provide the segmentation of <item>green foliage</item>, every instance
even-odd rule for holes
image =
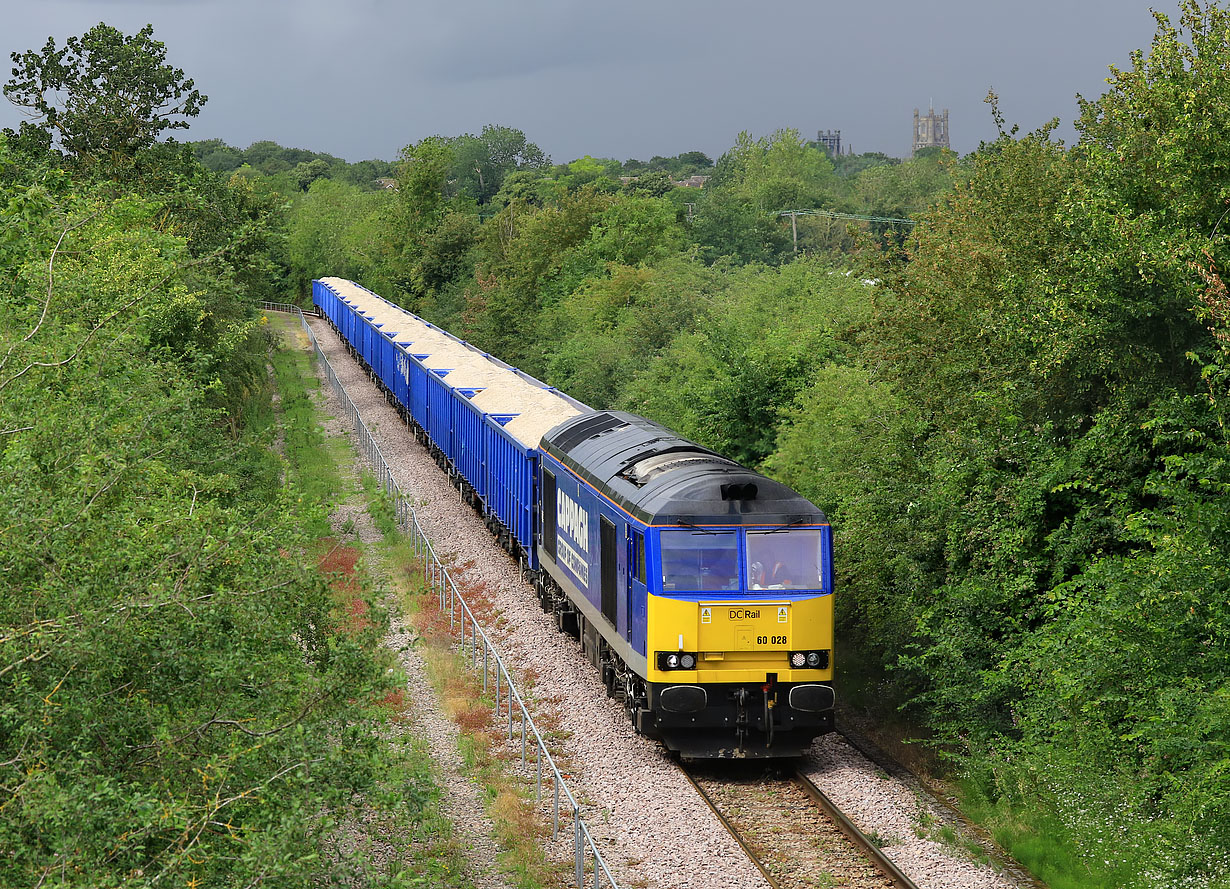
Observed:
[[[1226,750],[1230,718],[1226,705],[1227,565],[1226,298],[1220,270],[1226,262],[1227,234],[1218,227],[1228,196],[1213,171],[1224,164],[1223,122],[1213,109],[1230,93],[1230,19],[1224,9],[1184,2],[1178,28],[1160,15],[1152,51],[1133,55],[1131,70],[1114,72],[1106,96],[1083,104],[1078,145],[1070,151],[1050,139],[1050,127],[1018,138],[1015,130],[982,147],[950,198],[927,214],[902,258],[874,273],[884,282],[866,358],[904,407],[886,431],[893,452],[867,465],[868,480],[844,491],[845,531],[865,541],[846,553],[848,626],[898,665],[898,687],[954,747],[983,793],[1023,812],[1026,824],[1058,830],[1097,876],[1093,885],[1215,884],[1228,873]],[[874,187],[892,167],[865,172],[863,187]],[[914,570],[885,570],[909,552]],[[895,612],[897,621],[863,620]]]
[[[500,190],[507,175],[513,172],[541,169],[550,165],[550,159],[519,130],[506,127],[486,125],[479,136],[463,135],[450,141],[453,159],[448,178],[448,191],[455,195],[464,195],[481,204],[489,203]]]
[[[388,257],[393,247],[387,244],[384,229],[393,211],[394,196],[388,192],[374,192],[334,180],[321,178],[309,185],[307,193],[292,204],[287,215],[287,258],[294,275],[297,293],[309,293],[311,279],[327,275],[337,275],[367,282],[375,289],[387,285],[389,280]]]
[[[373,774],[375,747],[359,716],[369,700],[385,691],[384,669],[372,655],[380,625],[343,632],[329,590],[303,554],[320,507],[306,502],[295,483],[282,487],[280,466],[258,434],[270,412],[263,379],[266,340],[232,261],[260,237],[261,213],[208,228],[203,221],[223,197],[212,177],[154,196],[90,187],[58,171],[16,162],[0,138],[1,248],[8,273],[0,298],[0,567],[10,594],[0,604],[0,885],[143,885],[163,882],[242,886],[257,878],[299,886],[319,869],[320,812],[343,805]]]
[[[594,252],[575,249],[588,242],[593,228],[614,200],[589,186],[563,196],[557,203],[539,208],[513,202],[484,224],[479,244],[483,254],[478,266],[476,285],[467,293],[466,324],[474,339],[493,353],[532,372],[541,372],[545,352],[535,339],[541,310],[560,301],[587,277],[598,272],[601,259]]]
[[[351,164],[330,154],[281,146],[271,141],[257,141],[245,149],[234,148],[218,138],[186,143],[202,166],[215,173],[232,174],[247,166],[250,171],[275,179],[279,184],[305,191],[311,183],[319,178],[333,179],[368,190],[375,190],[378,186],[377,179],[391,177],[393,168],[389,161],[367,160]]]
[[[675,187],[671,174],[663,170],[656,170],[643,173],[624,184],[623,189],[627,193],[635,195],[644,195],[652,197],[660,197],[671,192]]]
[[[774,451],[778,429],[791,406],[822,366],[847,360],[850,336],[868,316],[869,303],[861,286],[819,262],[797,262],[773,272],[751,267],[730,275],[691,326],[643,368],[621,396],[625,407],[653,418],[747,465],[757,466]]]
[[[206,100],[182,71],[165,63],[166,46],[152,37],[153,29],[148,25],[131,37],[102,22],[79,37],[69,37],[61,49],[50,37],[42,50],[10,54],[15,66],[10,80],[4,85],[4,95],[16,105],[28,110],[33,119],[22,124],[23,132],[38,130],[46,143],[58,146],[83,167],[102,165],[119,170],[124,160],[153,145],[164,130],[187,128],[186,118],[195,117]]]
[[[1054,123],[1028,135],[1005,129],[993,94],[989,99],[1001,135],[964,160],[936,151],[900,163],[874,154],[832,159],[792,131],[740,139],[713,167],[703,155],[621,163],[587,156],[560,166],[495,164],[481,137],[427,140],[406,150],[397,195],[378,208],[313,181],[291,224],[298,268],[355,275],[595,407],[627,407],[788,482],[831,512],[837,530],[840,631],[872,666],[878,696],[926,724],[985,799],[987,817],[1058,885],[1214,885],[1230,871],[1228,629],[1230,608],[1227,415],[1230,410],[1227,187],[1216,172],[1230,166],[1222,108],[1230,94],[1230,19],[1220,7],[1184,2],[1177,27],[1160,14],[1153,48],[1113,74],[1106,96],[1082,104],[1078,143],[1071,149],[1052,139]],[[797,246],[784,209],[815,209],[918,219],[913,229],[852,225],[821,216],[797,219]],[[704,190],[667,189],[690,169],[713,172]],[[1030,838],[1038,830],[1061,837],[1071,855]]]
[[[682,179],[693,175],[710,173],[714,165],[714,161],[701,151],[687,151],[673,157],[654,156],[647,162],[634,159],[629,159],[622,164],[622,173],[627,176],[641,176],[650,172],[666,173],[670,179]]]
[[[677,337],[703,321],[719,284],[719,276],[699,263],[681,258],[674,258],[651,267],[608,266],[606,275],[593,277],[543,314],[544,337],[554,342],[546,379],[579,400],[595,406],[616,406],[632,380],[665,351]]]
[[[791,248],[791,234],[773,216],[760,210],[750,201],[739,196],[732,190],[720,188],[705,189],[696,206],[697,217],[691,226],[691,235],[698,245],[701,257],[709,262],[728,260],[741,264],[761,263],[776,264],[787,257]]]

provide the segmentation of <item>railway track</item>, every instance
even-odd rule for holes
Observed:
[[[774,889],[792,889],[796,887],[839,886],[851,889],[916,889],[915,885],[803,774],[788,767],[778,769],[761,763],[691,763],[681,764],[685,775]]]
[[[626,725],[617,730],[589,720],[583,707],[563,710],[561,717],[575,738],[572,754],[591,772],[585,793],[610,802],[612,819],[636,823],[670,814],[653,840],[661,856],[644,860],[641,845],[621,866],[637,871],[636,883],[749,888],[759,883],[750,862],[776,887],[910,887],[907,877],[882,875],[871,862],[885,860],[856,832],[854,841],[835,833],[832,821],[825,821],[819,804],[804,783],[780,794],[782,803],[750,802],[740,807],[731,795],[716,791],[719,819],[745,853],[730,845],[720,829],[703,817],[702,805],[714,805],[706,792],[688,792],[684,784],[666,777],[673,767],[645,744],[626,745]],[[345,373],[365,416],[370,415],[382,451],[396,468],[399,483],[424,492],[442,488],[424,511],[440,528],[457,529],[473,518],[470,509],[461,507],[454,491],[440,484],[439,471],[404,431],[401,421],[341,347],[330,328],[322,322],[313,327]],[[534,636],[541,613],[537,599],[523,596],[519,587],[500,601],[500,607],[516,619],[517,637],[509,640],[518,657],[539,676],[538,690],[568,700],[589,684],[588,664],[580,671],[551,647],[557,636],[553,626]],[[457,543],[462,561],[473,557],[484,577],[496,584],[507,572],[507,557],[482,537]],[[931,857],[924,878],[928,885],[1008,889],[989,872],[970,880],[966,860],[938,874]],[[763,778],[789,783],[793,776],[764,773],[765,760],[741,763],[721,762],[726,768],[700,779],[728,785],[737,780],[755,785]],[[635,798],[623,796],[629,771],[651,775],[661,767],[660,782],[648,781]],[[612,860],[619,862],[625,847],[610,837]],[[614,773],[606,768],[614,758],[625,765]],[[878,800],[875,786],[857,791]],[[894,777],[900,767],[880,766]],[[728,769],[742,764],[742,776]]]

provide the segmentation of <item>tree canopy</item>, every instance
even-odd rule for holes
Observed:
[[[0,309],[0,571],[7,593],[0,597],[0,877],[3,886],[303,885],[321,881],[338,863],[321,860],[333,823],[374,780],[379,752],[371,722],[372,704],[389,690],[386,663],[376,652],[382,624],[375,602],[363,627],[348,622],[316,561],[328,487],[308,484],[276,450],[268,326],[257,305],[281,289],[280,202],[245,179],[223,180],[155,139],[203,102],[146,29],[132,38],[101,25],[64,46],[20,57],[35,83],[14,94],[35,103],[64,155],[33,139],[0,135]],[[68,91],[63,107],[35,98],[36,90],[58,85]]]
[[[27,111],[33,119],[22,123],[22,136],[59,149],[83,165],[118,161],[154,144],[164,131],[188,128],[188,119],[197,116],[207,99],[181,70],[166,63],[166,46],[153,38],[153,27],[148,25],[134,35],[127,35],[102,22],[83,35],[69,37],[59,49],[51,37],[41,51],[12,52],[12,76],[3,88],[6,99]]]

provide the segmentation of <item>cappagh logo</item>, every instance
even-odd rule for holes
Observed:
[[[589,534],[588,529],[588,512],[564,493],[560,491],[557,502],[557,522],[559,529],[580,546],[582,550],[588,553]]]

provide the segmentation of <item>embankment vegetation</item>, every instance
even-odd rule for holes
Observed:
[[[6,93],[42,115],[0,141],[0,518],[0,886],[323,885],[332,877],[362,881],[320,851],[361,792],[375,785],[389,762],[372,729],[389,682],[377,620],[355,625],[316,566],[314,548],[329,501],[302,484],[273,449],[277,426],[266,365],[270,342],[257,300],[277,293],[275,205],[238,182],[221,181],[157,135],[182,120],[147,113],[177,95],[187,117],[203,102],[147,30],[130,37],[101,25],[62,48],[20,56]],[[131,104],[102,101],[99,76],[110,91]]]

